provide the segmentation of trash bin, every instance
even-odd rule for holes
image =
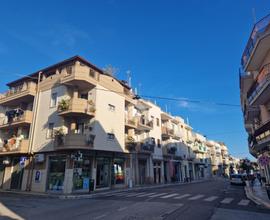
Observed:
[[[89,192],[93,192],[94,190],[94,179],[90,179],[89,182]]]

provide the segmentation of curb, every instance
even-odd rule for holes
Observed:
[[[206,179],[208,180],[203,180],[195,181],[187,183],[176,183],[166,184],[160,185],[146,186],[141,187],[141,186],[130,188],[115,190],[109,190],[105,192],[97,192],[92,194],[76,195],[62,195],[57,198],[61,199],[83,199],[96,198],[100,196],[105,195],[112,193],[125,192],[133,191],[134,190],[153,189],[158,188],[162,188],[174,186],[188,185],[193,184],[205,182],[212,181],[212,179]]]
[[[25,191],[18,191],[4,190],[0,190],[0,195],[1,193],[6,194],[11,194],[20,195],[31,196],[35,196],[47,198],[59,198],[59,195],[50,194],[46,193],[48,194],[44,193],[34,193],[30,191],[29,192]]]
[[[249,187],[246,186],[245,188],[245,192],[247,197],[248,198],[254,202],[258,205],[263,205],[265,208],[270,209],[270,203],[265,201],[262,199],[254,195],[252,191]]]

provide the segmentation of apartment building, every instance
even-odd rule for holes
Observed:
[[[114,188],[131,187],[135,185],[171,183],[210,177],[212,164],[209,155],[210,151],[206,144],[207,140],[201,135],[193,132],[191,126],[186,123],[183,118],[162,111],[160,107],[152,102],[137,98],[125,81],[121,81],[103,71],[81,57],[75,56],[7,84],[10,90],[0,96],[0,189],[29,190],[37,192],[60,193],[86,193],[90,191]]]
[[[248,134],[248,144],[250,153],[255,157],[259,159],[264,157],[269,159],[270,155],[270,151],[269,146],[270,140],[269,136],[270,132],[270,118],[269,105],[270,101],[269,70],[270,54],[269,50],[270,46],[269,42],[270,38],[270,15],[267,15],[254,25],[253,29],[248,40],[241,59],[240,78],[240,91],[241,103],[244,119],[245,128]],[[263,163],[262,166],[264,171],[261,175],[265,176],[268,182],[270,181],[270,163]],[[270,160],[261,160],[265,162]]]

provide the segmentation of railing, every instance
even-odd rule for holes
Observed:
[[[151,121],[147,119],[141,117],[137,117],[137,120],[136,118],[138,125],[143,126],[150,127],[148,128],[153,128],[153,121]]]
[[[16,97],[17,96],[25,92],[35,93],[36,91],[36,83],[32,82],[28,82],[16,87],[14,87],[10,89],[5,93],[1,95],[0,96],[0,101],[1,103],[4,99],[11,98],[14,96]]]
[[[270,64],[266,64],[262,69],[257,77],[256,81],[252,86],[247,93],[248,101],[250,103],[253,101],[256,96],[268,82],[270,79]]]
[[[65,134],[67,135],[57,134],[59,135],[55,135],[55,147],[59,149],[66,148],[70,149],[83,148],[93,148],[94,141],[95,137],[94,135],[76,134]]]
[[[242,66],[245,67],[251,55],[256,44],[258,40],[263,34],[268,26],[270,22],[270,14],[268,15],[255,24],[252,31],[247,44],[243,53],[241,61]]]
[[[96,110],[95,107],[94,103],[90,100],[83,99],[79,98],[73,98],[69,100],[61,100],[58,106],[58,111],[60,114],[71,113],[79,113],[94,114]]]
[[[136,118],[134,117],[130,117],[126,116],[125,119],[125,123],[126,125],[130,125],[135,127],[137,125],[136,120]]]
[[[7,143],[3,144],[3,146],[4,147],[0,148],[0,154],[9,153],[9,152],[20,153],[27,153],[29,145],[29,140],[27,139],[11,138]]]
[[[8,119],[7,117],[1,118],[0,119],[0,127],[3,126],[8,125],[17,124],[21,122],[25,122],[30,123],[32,122],[33,114],[33,112],[28,110],[26,112],[25,110],[23,114],[19,116],[15,116],[15,117],[9,120]]]
[[[174,136],[175,134],[174,130],[169,128],[165,126],[162,126],[162,134],[165,135]]]

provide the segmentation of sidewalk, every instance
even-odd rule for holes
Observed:
[[[253,187],[247,186],[249,185],[245,186],[245,188],[246,196],[254,202],[259,205],[262,205],[269,209],[270,209],[270,201],[268,197],[267,193],[264,187],[262,187],[258,181],[255,181],[255,183]]]
[[[34,192],[28,191],[30,192],[22,191],[1,190],[0,189],[0,193],[13,194],[29,196],[38,196],[50,198],[69,199],[93,198],[94,198],[112,193],[121,192],[126,192],[134,190],[153,189],[158,188],[162,188],[174,186],[178,186],[198,183],[205,182],[213,180],[214,179],[204,179],[202,180],[197,180],[190,182],[186,182],[163,184],[153,185],[139,186],[135,186],[132,188],[112,189],[91,192],[91,194],[70,194],[66,195],[55,193],[40,193]]]

